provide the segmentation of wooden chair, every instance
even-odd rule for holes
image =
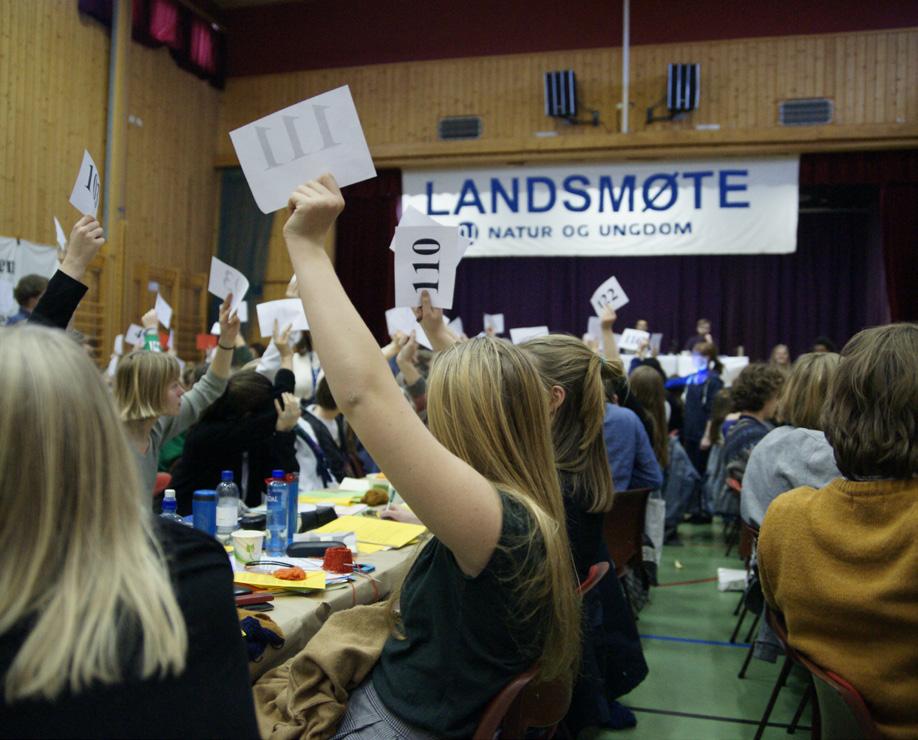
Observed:
[[[646,507],[650,489],[644,488],[615,492],[612,509],[606,513],[603,523],[603,537],[619,579],[623,578],[641,561],[644,535]]]
[[[512,680],[489,702],[473,736],[473,740],[492,740],[498,733],[507,738],[523,738],[530,728],[541,731],[540,738],[552,738],[560,721],[564,718],[570,703],[571,686],[557,682],[542,684],[531,683],[538,672],[538,666],[534,666]],[[576,589],[581,598],[600,582],[610,569],[609,562],[600,562],[591,566],[587,577]]]

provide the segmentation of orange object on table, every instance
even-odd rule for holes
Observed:
[[[304,570],[298,567],[291,567],[289,568],[282,568],[277,570],[272,573],[274,577],[282,580],[299,581],[306,579],[306,574]]]

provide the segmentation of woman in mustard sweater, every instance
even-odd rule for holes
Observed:
[[[823,427],[842,476],[819,490],[804,486],[776,498],[769,506],[761,528],[758,551],[761,582],[767,602],[785,616],[790,644],[822,667],[845,677],[862,694],[878,727],[886,738],[918,738],[918,477],[918,324],[895,324],[862,331],[847,344],[823,409]]]

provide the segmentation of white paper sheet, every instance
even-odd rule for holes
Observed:
[[[230,132],[231,139],[244,174],[258,206],[263,213],[271,213],[286,206],[290,194],[297,186],[326,172],[331,172],[341,187],[375,177],[376,173],[348,85],[343,86],[280,110]]]
[[[173,310],[169,303],[158,293],[157,294],[154,309],[158,319],[166,329],[170,329]]]
[[[102,190],[102,183],[96,166],[89,152],[84,150],[82,162],[70,196],[70,203],[82,214],[97,216],[99,202]]]
[[[421,326],[417,321],[411,308],[403,307],[396,307],[386,311],[387,330],[391,338],[398,330],[407,335],[414,331],[417,342],[428,349],[432,349],[431,344],[426,334]]]
[[[168,339],[168,349],[173,350],[171,349],[175,349],[174,336],[174,330],[170,330],[169,332]]]
[[[505,332],[504,314],[500,313],[501,314],[484,314],[483,321],[483,325],[486,332],[488,328],[493,328],[495,334],[499,335]]]
[[[629,299],[620,285],[617,279],[613,276],[604,281],[596,290],[591,298],[591,303],[597,316],[601,315],[603,307],[609,305],[616,311],[628,303]]]
[[[618,342],[619,349],[624,350],[637,351],[643,341],[650,339],[650,333],[643,331],[629,328],[624,330]]]
[[[143,343],[143,327],[136,324],[131,324],[125,333],[124,340],[126,343],[135,347]]]
[[[67,238],[63,229],[56,215],[53,219],[55,227],[56,239],[58,245],[62,251],[66,251],[67,242]]]
[[[110,359],[110,361],[107,367],[106,374],[110,377],[114,377],[116,373],[117,365],[120,358],[118,355],[113,355]]]
[[[292,331],[304,331],[310,328],[303,307],[302,301],[298,298],[289,298],[261,303],[256,306],[260,336],[265,337],[273,337],[274,321],[277,320],[278,331],[282,332],[288,325],[292,325]]]
[[[221,332],[221,327],[219,321],[215,321],[210,330],[210,334],[220,336]]]
[[[519,344],[538,337],[549,335],[549,330],[547,326],[536,326],[534,327],[528,327],[510,328],[510,334],[511,340],[513,344]]]
[[[458,227],[435,224],[423,226],[397,226],[391,247],[395,254],[394,266],[395,276],[395,302],[398,307],[411,307],[420,305],[421,294],[425,289],[430,293],[432,306],[447,309],[452,308],[456,272],[461,256]]]
[[[663,335],[662,333],[652,333],[650,336],[650,346],[652,351],[654,355],[658,355],[660,353]]]
[[[452,332],[458,336],[464,333],[463,328],[464,330],[463,323],[461,317],[457,317],[447,323],[448,327]]]
[[[243,300],[239,305],[237,311],[237,315],[241,323],[247,323],[249,319],[248,312],[248,302]]]
[[[115,337],[113,349],[115,354],[118,356],[122,356],[124,354],[124,350],[125,334],[120,334]]]
[[[209,279],[208,292],[224,300],[229,293],[233,293],[233,299],[229,309],[231,313],[237,311],[239,305],[244,299],[249,287],[249,281],[241,272],[223,262],[216,257],[212,257]]]

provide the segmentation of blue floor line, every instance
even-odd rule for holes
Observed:
[[[645,634],[639,635],[643,639],[648,639],[668,641],[695,644],[710,645],[746,649],[750,647],[750,643],[732,643],[725,641],[715,641],[699,639],[677,637]]]

